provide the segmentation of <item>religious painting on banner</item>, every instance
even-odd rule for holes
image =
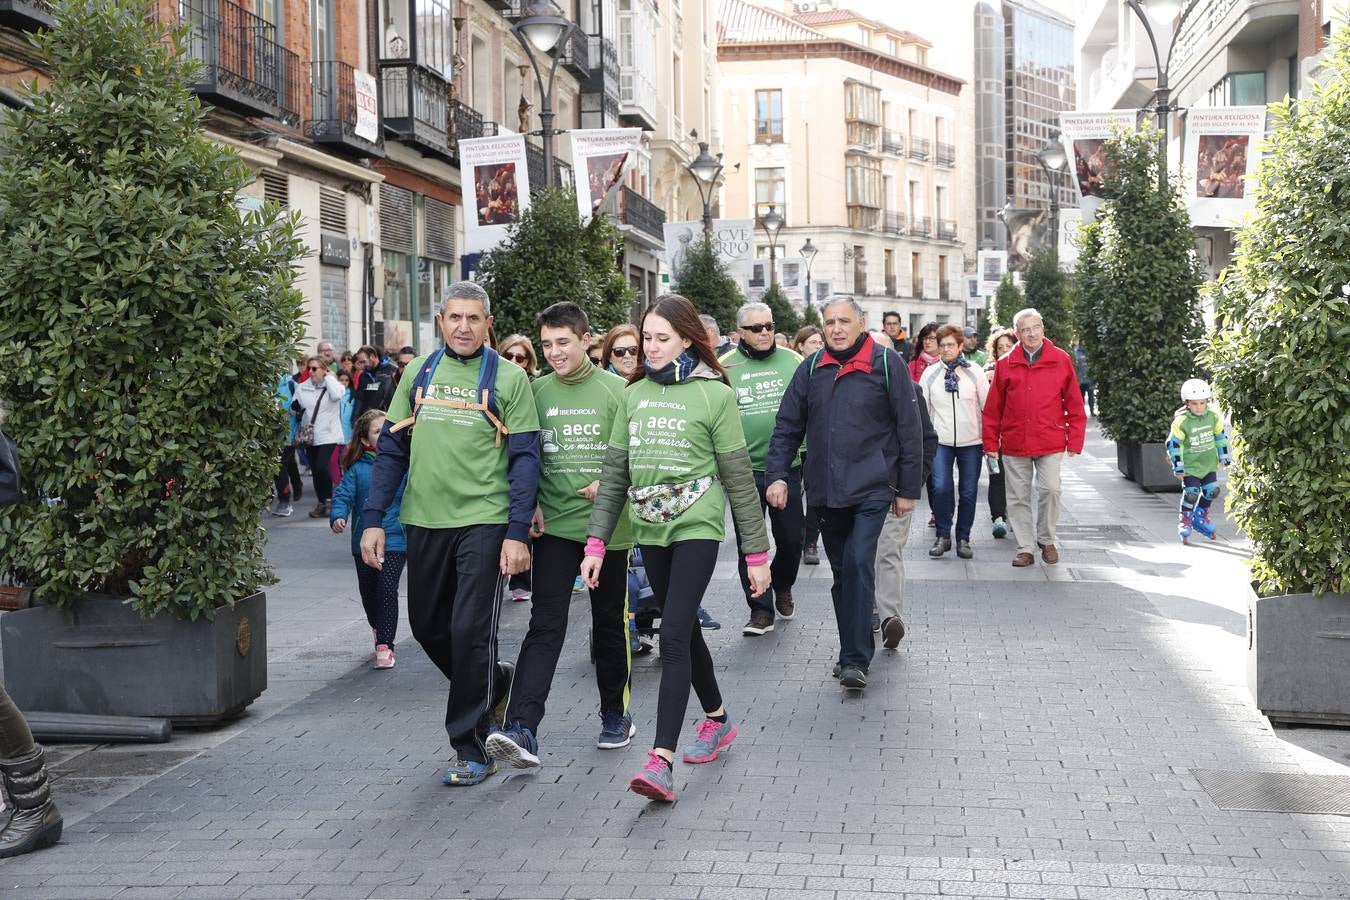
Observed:
[[[1197,108],[1188,110],[1186,116],[1184,163],[1187,206],[1194,226],[1230,227],[1239,223],[1243,216],[1253,205],[1248,181],[1255,173],[1261,157],[1259,146],[1264,136],[1266,117],[1265,106]]]
[[[640,150],[639,140],[642,132],[639,128],[595,129],[577,130],[570,132],[578,214],[583,222],[588,221],[604,203],[607,196],[620,185],[623,176],[635,166]]]
[[[462,139],[459,143],[461,171],[467,175],[465,193],[473,192],[473,207],[466,209],[465,222],[466,231],[465,252],[492,250],[506,239],[509,228],[530,205],[530,192],[525,140],[523,134],[509,136]]]
[[[1017,208],[1005,210],[1003,220],[1008,230],[1008,253],[1007,266],[1010,271],[1023,271],[1032,255],[1048,245],[1051,238],[1052,218],[1050,210]]]
[[[748,272],[748,267],[740,266],[752,259],[754,246],[754,219],[718,219],[713,222],[712,238],[714,247],[719,259],[729,268],[734,277],[740,272]],[[666,265],[677,281],[685,253],[690,245],[703,237],[704,231],[702,222],[667,222],[663,227]]]
[[[1104,197],[1105,186],[1110,177],[1104,144],[1119,130],[1135,130],[1135,111],[1093,112],[1064,113],[1060,115],[1061,136],[1074,178],[1085,206],[1094,210]]]

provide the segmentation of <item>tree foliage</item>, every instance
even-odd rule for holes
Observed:
[[[740,288],[717,253],[716,247],[710,236],[705,235],[689,244],[680,268],[674,275],[673,290],[691,301],[701,314],[712,315],[724,332],[734,326],[737,311],[744,301]]]
[[[1066,301],[1067,279],[1059,269],[1057,256],[1052,248],[1046,247],[1033,254],[1027,261],[1023,270],[1023,291],[1025,306],[1037,309],[1041,314],[1044,324],[1046,336],[1058,347],[1068,351],[1071,345],[1073,326]],[[1012,326],[1011,317],[1015,309],[1008,314],[1008,325]]]
[[[802,319],[778,285],[772,285],[763,296],[762,301],[771,308],[776,331],[787,335],[790,341],[802,325]]]
[[[1229,480],[1228,509],[1254,544],[1253,575],[1262,593],[1350,592],[1350,470],[1343,461],[1350,438],[1350,238],[1350,161],[1344,150],[1350,142],[1350,35],[1336,32],[1328,62],[1332,74],[1306,98],[1273,105],[1266,154],[1248,191],[1255,193],[1255,213],[1237,235],[1234,263],[1210,289],[1219,325],[1203,352],[1221,402],[1233,419],[1236,464]]]
[[[183,54],[185,31],[166,36],[143,0],[70,0],[56,7],[56,28],[34,38],[51,63],[52,83],[33,97],[33,108],[7,113],[0,151],[0,243],[0,352],[7,364],[0,392],[24,470],[25,494],[19,505],[0,509],[0,571],[32,586],[41,601],[65,606],[88,592],[125,596],[143,616],[169,611],[195,619],[273,582],[258,512],[266,505],[288,426],[274,393],[301,336],[302,297],[294,285],[295,265],[304,252],[295,219],[270,204],[260,213],[241,214],[235,198],[252,177],[235,152],[205,138],[202,109],[191,89],[200,68]]]
[[[1093,223],[1080,230],[1081,251],[1077,268],[1078,326],[1088,354],[1090,369],[1102,376],[1096,385],[1099,419],[1107,436],[1121,443],[1163,442],[1179,400],[1180,384],[1196,374],[1194,354],[1202,333],[1198,291],[1204,276],[1194,250],[1194,238],[1178,185],[1170,180],[1163,191],[1158,187],[1158,131],[1147,123],[1142,130],[1118,134],[1105,145],[1113,177],[1106,182],[1106,198]]]
[[[990,312],[990,317],[994,325],[1005,327],[1011,327],[1013,315],[1019,310],[1025,307],[1025,297],[1022,290],[1014,281],[1011,273],[1005,273],[995,294],[993,308]]]
[[[608,214],[597,215],[582,225],[572,187],[546,189],[532,196],[530,206],[509,229],[508,236],[500,247],[486,254],[479,269],[479,280],[493,302],[494,329],[497,335],[534,334],[536,314],[556,302],[573,301],[586,310],[594,332],[599,333],[628,320],[636,294],[617,263],[623,251],[623,235]]]

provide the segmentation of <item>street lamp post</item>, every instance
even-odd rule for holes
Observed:
[[[799,250],[799,255],[806,260],[805,311],[809,313],[812,303],[812,267],[813,261],[819,251],[812,243],[809,236]]]
[[[699,152],[696,158],[685,167],[694,177],[703,207],[703,225],[705,233],[711,235],[713,228],[711,201],[719,179],[723,171],[722,153],[712,156],[709,152],[708,142],[698,142]],[[691,137],[697,138],[697,131],[691,131]]]
[[[1068,160],[1060,139],[1055,136],[1037,154],[1037,159],[1046,174],[1050,192],[1051,232],[1051,246],[1052,256],[1058,269],[1058,251],[1060,207],[1058,197],[1058,186],[1055,176],[1067,170]]]
[[[1167,185],[1167,149],[1168,117],[1172,109],[1170,102],[1169,70],[1176,39],[1188,14],[1196,7],[1198,0],[1124,0],[1140,21],[1148,38],[1155,61],[1157,75],[1154,100],[1154,110],[1159,131],[1159,190],[1165,192]],[[1172,30],[1165,57],[1160,52],[1157,39],[1149,20],[1151,14],[1159,23],[1172,23]]]
[[[784,223],[782,218],[776,211],[775,207],[771,204],[768,212],[761,220],[761,226],[769,239],[770,283],[770,289],[776,288],[777,284],[776,267],[776,239]]]
[[[551,98],[555,77],[561,54],[554,56],[548,70],[546,83],[534,52],[547,53],[567,39],[576,28],[576,24],[560,14],[559,9],[549,0],[533,0],[510,30],[524,49],[535,75],[541,98],[540,114],[546,187],[552,187],[554,183],[552,140],[556,133],[553,128],[554,116]]]

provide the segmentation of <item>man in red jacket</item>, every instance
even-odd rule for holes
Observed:
[[[1012,322],[1019,342],[1010,353],[998,360],[983,416],[983,444],[986,455],[996,459],[1002,453],[1009,519],[1018,544],[1012,566],[1025,568],[1034,562],[1034,548],[1039,543],[1045,564],[1058,563],[1056,528],[1060,510],[1061,464],[1066,451],[1071,458],[1082,452],[1085,436],[1086,418],[1073,362],[1067,353],[1045,338],[1043,319],[1037,310],[1030,308],[1017,311]],[[1033,526],[1030,494],[1034,475],[1038,497],[1036,518]]]

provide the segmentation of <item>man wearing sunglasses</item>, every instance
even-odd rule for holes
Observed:
[[[743,557],[740,564],[740,575],[751,617],[742,630],[745,636],[760,636],[774,630],[775,615],[786,620],[796,615],[792,591],[798,574],[801,556],[804,518],[800,453],[794,456],[786,479],[788,498],[783,508],[769,508],[766,499],[766,459],[781,400],[802,358],[789,348],[777,346],[771,307],[758,301],[743,305],[737,313],[739,344],[719,358],[737,395],[737,401],[763,511],[767,509],[776,550],[771,566],[771,589],[756,597],[752,596]]]

